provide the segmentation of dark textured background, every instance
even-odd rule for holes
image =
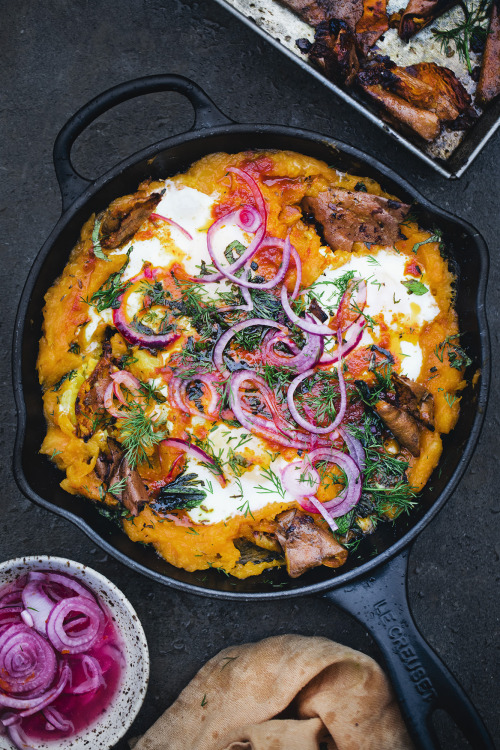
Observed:
[[[2,271],[0,276],[1,324],[4,348],[0,361],[2,424],[0,429],[2,529],[0,533],[0,560],[27,554],[48,553],[76,559],[104,573],[124,591],[137,611],[146,630],[152,658],[151,684],[145,704],[128,737],[142,733],[162,712],[205,661],[223,647],[280,633],[291,632],[327,636],[377,657],[375,645],[359,624],[325,600],[302,599],[264,603],[223,602],[182,594],[140,577],[104,554],[71,524],[29,503],[19,492],[12,477],[11,457],[15,428],[15,414],[10,382],[9,349],[16,306],[29,266],[59,216],[60,200],[51,160],[53,140],[68,116],[98,92],[129,78],[160,72],[180,73],[199,82],[227,115],[241,122],[287,124],[330,134],[366,150],[394,168],[439,205],[473,223],[485,237],[491,252],[488,307],[493,347],[493,373],[497,370],[500,351],[498,334],[500,262],[498,258],[499,132],[460,181],[446,181],[401,149],[213,1],[191,2],[180,0],[48,0],[20,0],[1,3],[0,36],[1,123],[0,158],[0,199]],[[498,477],[499,447],[498,382],[494,379],[485,426],[477,451],[463,482],[439,516],[418,538],[410,557],[410,599],[418,625],[470,695],[497,741],[500,737],[498,706],[498,583],[500,562]],[[155,141],[191,127],[191,108],[178,94],[153,95],[124,105],[100,119],[80,138],[74,150],[75,165],[88,177],[98,176],[118,160]],[[452,733],[443,743],[445,750],[458,747]]]

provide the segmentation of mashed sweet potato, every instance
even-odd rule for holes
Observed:
[[[321,162],[296,153],[272,151],[209,155],[169,181],[143,183],[136,194],[120,198],[84,225],[64,271],[47,292],[38,366],[48,430],[41,449],[65,474],[60,485],[68,492],[88,497],[119,522],[132,540],[150,544],[170,563],[190,571],[216,567],[240,578],[255,574],[286,563],[292,576],[321,563],[336,568],[346,558],[345,546],[373,529],[377,522],[410,510],[439,461],[443,435],[457,422],[466,356],[459,343],[451,274],[437,234],[417,226],[408,207],[368,178],[343,174]],[[284,511],[300,508],[294,523],[302,532],[293,536]],[[292,307],[293,320],[284,308],[283,297]],[[297,475],[284,471],[291,463],[297,467]]]

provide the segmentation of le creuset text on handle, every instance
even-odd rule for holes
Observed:
[[[325,596],[342,607],[368,628],[383,653],[390,678],[397,694],[401,709],[412,738],[419,750],[439,750],[441,746],[432,724],[432,713],[439,708],[445,710],[460,728],[474,750],[495,750],[494,745],[479,715],[459,684],[418,630],[410,611],[407,594],[407,573],[409,548],[368,575],[345,587],[328,592]]]

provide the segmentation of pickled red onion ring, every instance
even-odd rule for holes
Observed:
[[[11,624],[2,634],[0,646],[0,671],[2,690],[16,694],[49,688],[55,675],[56,669],[56,658],[50,643],[35,630],[24,623]],[[11,708],[23,707],[25,703],[14,705],[8,702],[7,697],[0,692],[0,705],[5,705]]]
[[[162,220],[168,223],[173,226],[179,231],[188,239],[193,241],[193,236],[185,229],[179,224],[175,221],[170,218],[164,216],[153,211],[149,218],[151,219]]]
[[[101,609],[95,600],[91,600],[81,596],[76,596],[63,599],[54,606],[47,620],[47,635],[54,648],[61,652],[73,654],[80,653],[91,648],[101,636],[104,623],[104,617]],[[75,633],[68,632],[65,626],[65,620],[72,613],[87,615],[88,622],[87,627]]]
[[[259,318],[251,318],[233,326],[219,338],[215,346],[213,354],[213,361],[218,371],[224,374],[228,374],[223,359],[223,352],[229,342],[234,335],[245,328],[255,326],[261,326],[277,328],[283,332],[288,331],[284,326],[269,319]]]

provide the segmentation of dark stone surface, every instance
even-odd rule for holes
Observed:
[[[0,30],[0,76],[2,83],[0,162],[0,215],[2,222],[1,326],[4,348],[0,363],[2,420],[0,441],[3,513],[0,537],[0,559],[39,553],[62,555],[91,565],[114,581],[129,598],[144,624],[152,656],[151,686],[144,706],[128,737],[142,733],[175,698],[181,689],[208,658],[225,646],[284,632],[324,635],[377,657],[377,649],[361,625],[326,601],[309,599],[262,603],[222,602],[178,593],[134,574],[99,550],[77,528],[28,502],[19,492],[12,477],[11,458],[15,427],[15,413],[10,383],[9,346],[16,305],[30,264],[59,216],[60,200],[51,160],[52,145],[59,128],[74,111],[99,92],[116,83],[142,75],[164,72],[181,73],[199,82],[228,116],[243,122],[281,123],[327,133],[363,148],[391,166],[442,207],[472,222],[485,237],[491,252],[488,311],[493,343],[493,372],[499,363],[498,152],[499,132],[460,181],[450,182],[436,175],[335,98],[319,84],[213,2],[187,2],[180,0],[70,0],[42,3],[31,0],[3,3]],[[498,708],[498,584],[500,560],[498,475],[499,441],[498,381],[494,378],[485,429],[465,479],[438,517],[420,536],[411,554],[409,588],[414,615],[423,633],[466,689],[497,741],[500,736]],[[80,139],[75,149],[75,163],[85,175],[93,177],[141,147],[191,126],[191,107],[176,94],[148,96],[120,107],[99,120]],[[458,746],[452,731],[442,745],[447,750]]]

